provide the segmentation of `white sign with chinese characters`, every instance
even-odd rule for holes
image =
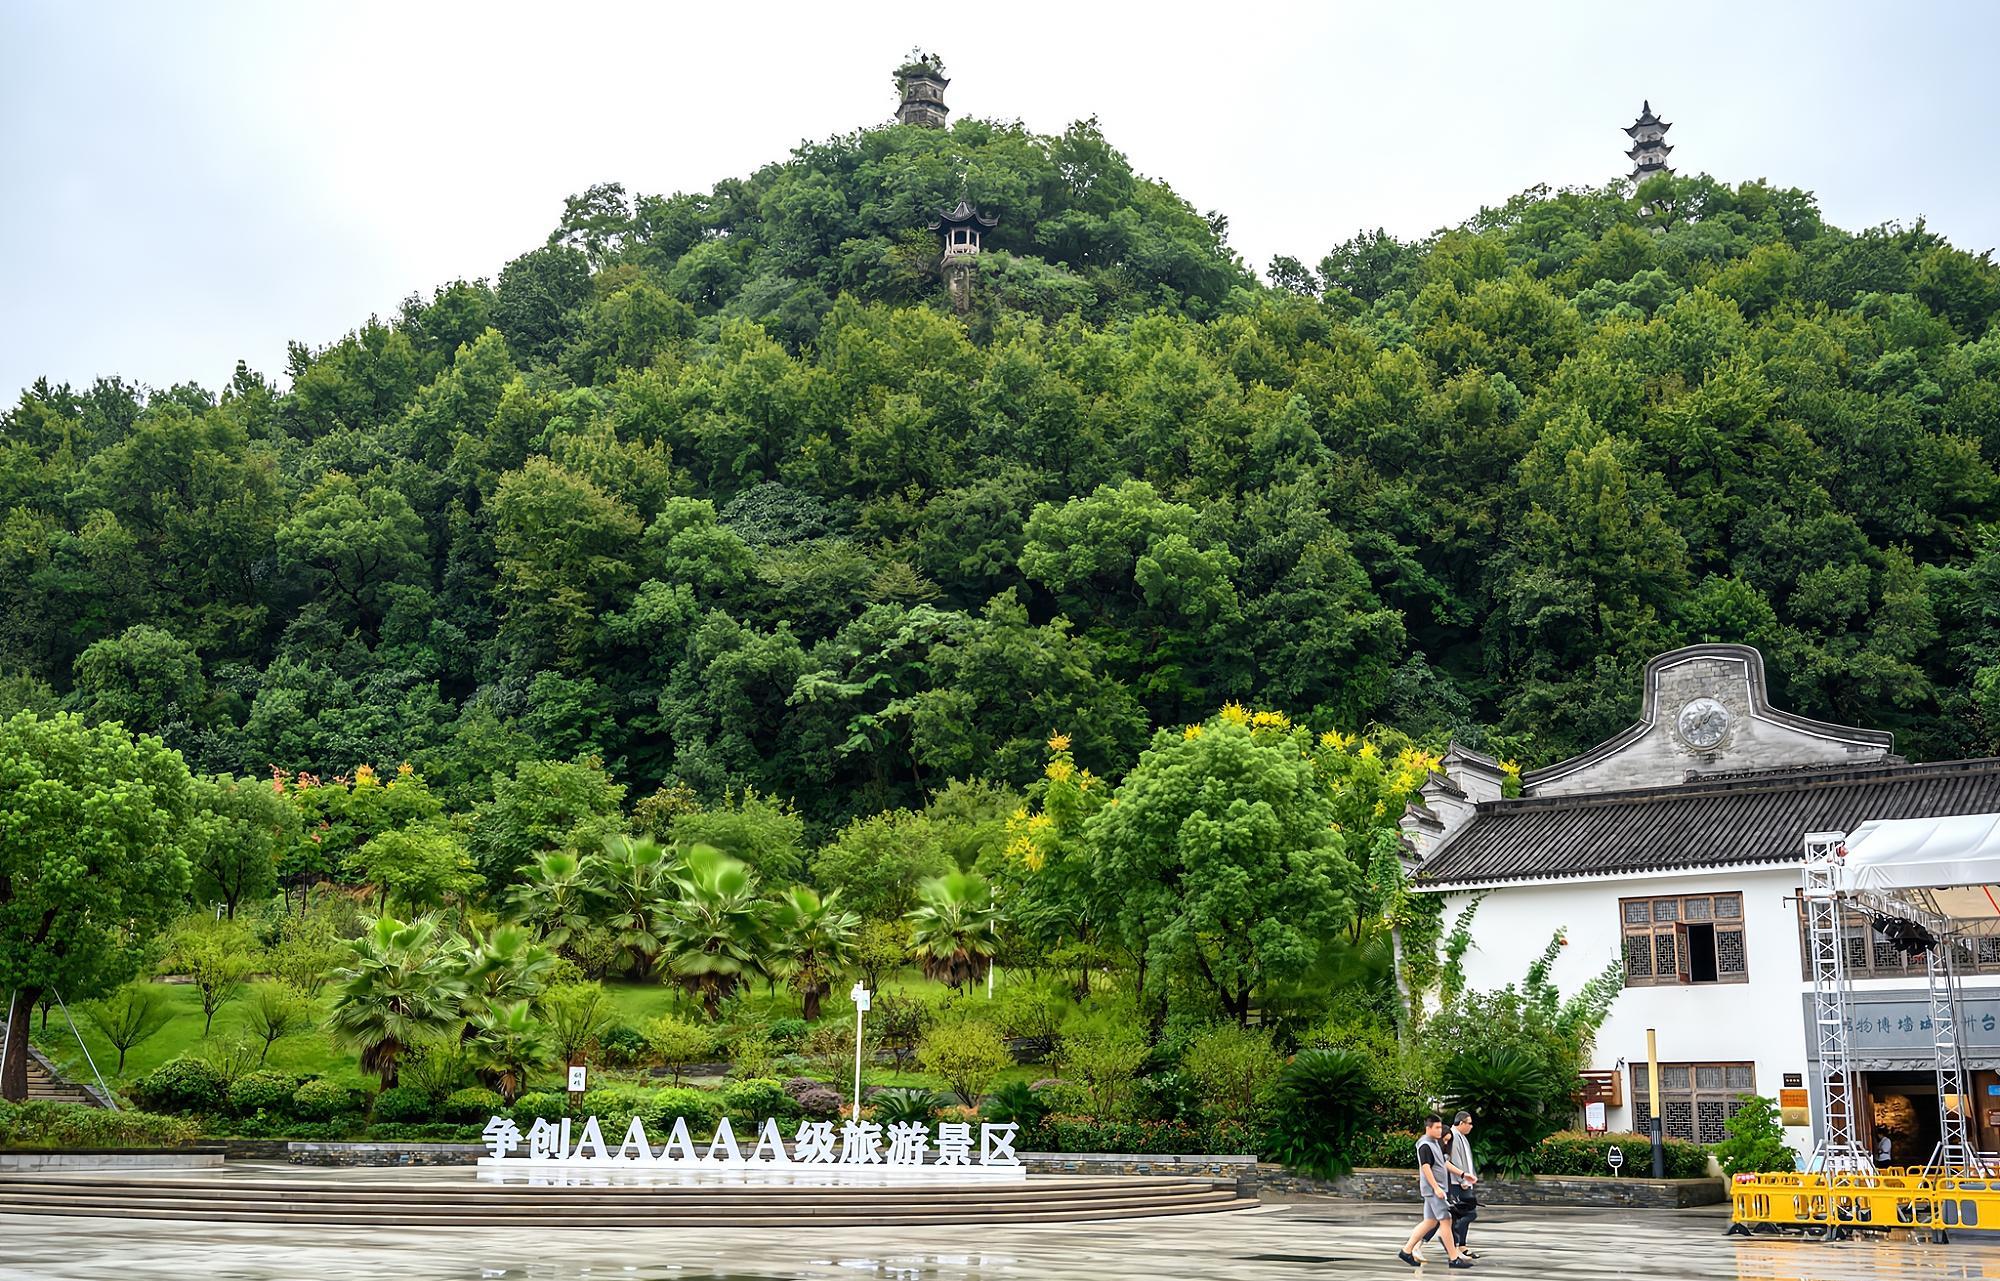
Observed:
[[[525,1133],[508,1117],[492,1116],[481,1136],[490,1153],[478,1162],[485,1171],[645,1172],[832,1176],[820,1181],[870,1183],[907,1179],[1020,1180],[1026,1175],[1014,1148],[1018,1125],[962,1122],[924,1123],[898,1122],[886,1126],[870,1121],[806,1121],[799,1124],[789,1147],[777,1120],[766,1118],[749,1147],[740,1142],[728,1118],[720,1121],[707,1144],[696,1143],[684,1118],[676,1118],[662,1146],[655,1149],[640,1118],[634,1116],[617,1142],[608,1142],[597,1117],[535,1121]]]

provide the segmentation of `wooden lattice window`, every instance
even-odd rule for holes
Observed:
[[[1627,986],[1634,986],[1747,981],[1747,955],[1744,938],[1742,894],[1738,893],[1708,895],[1620,899],[1624,966]]]
[[[1754,1065],[1747,1063],[1661,1063],[1661,1107],[1664,1135],[1705,1144],[1720,1143],[1726,1136],[1724,1128],[1727,1119],[1742,1107],[1744,1097],[1754,1093]],[[1651,1119],[1647,1064],[1642,1061],[1631,1064],[1633,1108],[1638,1132],[1648,1133]]]

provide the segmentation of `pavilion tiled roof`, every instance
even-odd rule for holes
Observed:
[[[1897,763],[1789,769],[1702,778],[1671,786],[1485,802],[1416,869],[1418,887],[1440,889],[1519,880],[1616,875],[1643,871],[1800,862],[1807,832],[1851,831],[1868,819],[2000,813],[2000,757],[1922,764]]]

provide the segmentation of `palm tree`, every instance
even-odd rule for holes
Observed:
[[[919,962],[925,975],[959,990],[983,978],[997,949],[998,914],[988,881],[974,873],[956,872],[925,881],[918,889],[918,905],[904,917],[910,925],[909,951]]]
[[[560,949],[589,926],[590,879],[582,858],[565,850],[546,852],[518,870],[523,879],[510,890],[509,898],[520,921],[539,930],[546,945]]]
[[[808,887],[796,886],[778,896],[771,906],[769,925],[775,942],[776,969],[787,976],[802,998],[804,1018],[810,1022],[819,1019],[821,999],[831,990],[837,977],[851,964],[859,922],[857,914],[839,907],[840,889],[831,890],[824,898]]]
[[[503,1098],[511,1104],[525,1089],[530,1071],[552,1063],[555,1052],[549,1029],[534,1016],[526,999],[475,1010],[468,1026],[469,1036],[467,1047],[476,1065],[490,1078]]]
[[[468,1003],[476,1008],[492,1008],[514,1001],[535,999],[545,987],[558,962],[554,953],[523,926],[502,924],[482,938],[474,936],[458,954]]]
[[[440,943],[436,918],[425,916],[407,923],[386,916],[370,922],[362,935],[353,941],[347,963],[333,972],[338,994],[327,1025],[337,1042],[360,1051],[361,1070],[377,1074],[384,1090],[396,1084],[399,1057],[414,1044],[456,1033],[464,990],[456,955]]]
[[[762,943],[764,905],[758,900],[758,878],[748,865],[714,848],[697,845],[687,852],[671,879],[678,893],[664,924],[663,952],[671,973],[688,991],[699,996],[711,1021],[719,1016],[720,1002],[732,994],[748,975],[757,969]]]
[[[667,892],[674,866],[670,850],[649,838],[613,836],[606,839],[604,851],[585,870],[612,912],[604,922],[613,931],[621,951],[630,957],[632,971],[640,978],[650,978],[661,951],[666,918],[672,906]]]

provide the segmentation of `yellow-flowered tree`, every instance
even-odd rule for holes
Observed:
[[[1442,754],[1425,748],[1398,731],[1377,726],[1365,734],[1321,733],[1315,745],[1314,764],[1334,803],[1337,823],[1347,835],[1350,852],[1362,869],[1357,892],[1357,910],[1349,925],[1349,942],[1358,950],[1375,941],[1387,945],[1395,989],[1395,1018],[1399,1037],[1405,1035],[1416,1011],[1417,994],[1439,984],[1449,987],[1468,943],[1469,914],[1446,937],[1438,897],[1411,893],[1398,821],[1431,773],[1442,769]],[[1502,761],[1509,791],[1518,790],[1518,765]]]
[[[1089,992],[1091,970],[1104,940],[1099,900],[1092,889],[1090,856],[1085,833],[1086,824],[1110,799],[1111,789],[1087,769],[1076,766],[1068,733],[1055,733],[1048,740],[1049,758],[1042,778],[1030,787],[1028,802],[1009,816],[1005,855],[994,875],[998,895],[1007,905],[1007,920],[1019,942],[1038,956],[1075,969],[1074,987],[1079,1000]]]

